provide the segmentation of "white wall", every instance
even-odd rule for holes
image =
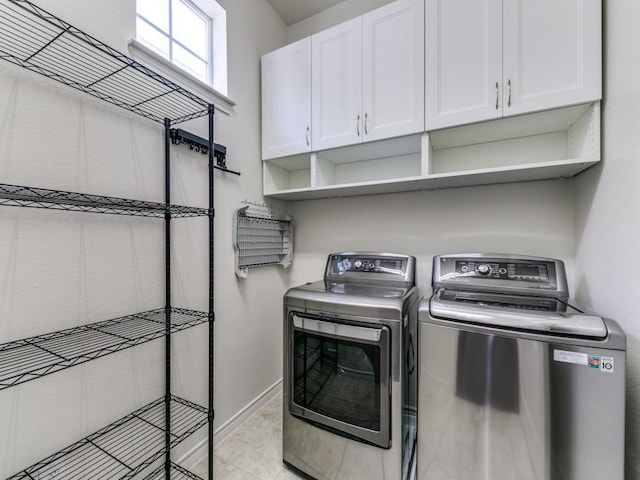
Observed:
[[[627,370],[627,414],[626,479],[640,479],[640,325],[638,313],[640,257],[639,253],[640,237],[640,84],[640,5],[635,0],[608,1],[603,2],[605,15],[603,131],[603,161],[595,168],[589,170],[576,181],[576,282],[578,299],[618,321],[628,335]]]
[[[356,17],[381,6],[391,2],[393,0],[345,0],[318,14],[291,25],[287,29],[287,43],[291,43],[315,33]]]
[[[163,222],[159,220],[2,207],[0,219],[0,343],[29,336],[164,306]],[[281,301],[288,279],[279,266],[252,270],[246,280],[238,280],[234,273],[231,224],[233,213],[243,199],[262,201],[260,150],[260,55],[285,44],[285,25],[266,2],[251,0],[218,0],[227,11],[228,29],[229,95],[238,105],[228,115],[216,114],[216,142],[227,146],[229,168],[243,172],[241,178],[216,172],[215,338],[215,373],[216,429],[281,378]],[[162,127],[0,61],[0,182],[163,201],[163,131]],[[163,394],[163,342],[155,341],[0,392],[0,478],[7,477]],[[207,219],[173,220],[174,306],[207,310]],[[135,1],[87,2],[80,0],[49,0],[36,3],[124,53],[135,28]],[[206,406],[206,326],[199,326],[175,335],[173,360],[174,392]],[[174,146],[172,176],[175,204],[207,206],[205,157]],[[205,136],[205,118],[180,126]],[[201,430],[190,446],[205,436]],[[276,209],[286,208],[276,202]]]
[[[290,211],[296,222],[295,248],[291,276],[291,285],[321,279],[328,252],[357,250],[383,251],[409,254],[417,257],[417,279],[421,295],[429,294],[432,257],[437,254],[465,252],[515,253],[555,257],[565,260],[570,276],[573,270],[574,217],[572,183],[568,180],[552,181],[460,188],[392,194],[294,202],[290,203]]]

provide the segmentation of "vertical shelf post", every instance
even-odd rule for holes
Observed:
[[[209,399],[208,410],[208,480],[213,480],[213,431],[214,409],[214,355],[214,253],[214,170],[215,163],[214,152],[214,121],[215,109],[214,105],[209,104],[208,109],[208,119],[209,123],[208,138],[209,145],[208,147],[209,203],[208,221],[209,225],[209,308],[208,314],[209,320],[208,325],[209,347],[208,384]]]
[[[171,475],[171,450],[170,446],[171,442],[171,217],[170,206],[171,200],[170,185],[171,173],[170,150],[171,143],[170,132],[171,121],[167,118],[164,119],[165,133],[165,400],[165,462],[164,466],[165,474],[165,479],[169,480]]]

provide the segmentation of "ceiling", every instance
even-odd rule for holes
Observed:
[[[314,15],[345,0],[266,0],[283,20],[288,25],[295,23]]]

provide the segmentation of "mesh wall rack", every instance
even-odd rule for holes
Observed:
[[[62,461],[65,466],[65,479],[195,479],[200,478],[176,464],[171,457],[171,448],[206,425],[210,452],[213,438],[213,395],[214,285],[213,281],[214,187],[214,168],[235,173],[214,164],[214,107],[201,98],[26,0],[0,0],[0,59],[19,66],[158,123],[164,125],[165,177],[165,203],[159,203],[25,186],[0,184],[0,206],[14,206],[160,218],[165,222],[165,307],[77,327],[0,344],[0,391],[118,351],[164,337],[165,363],[165,391],[164,396],[14,475],[10,479],[35,479]],[[208,217],[208,231],[208,313],[171,306],[171,219],[184,217]],[[170,160],[171,152],[170,126],[189,120],[208,116],[208,158],[209,208],[184,207],[171,204]],[[171,394],[171,334],[205,323],[208,329],[208,406],[200,406]],[[208,479],[213,480],[213,458],[208,454]]]

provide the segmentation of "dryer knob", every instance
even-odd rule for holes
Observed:
[[[490,275],[491,271],[491,268],[489,264],[483,263],[484,264],[479,264],[476,268],[477,275],[486,276]]]
[[[354,268],[358,270],[362,269],[363,265],[363,264],[362,260],[358,260],[360,259],[356,260],[353,263]]]

